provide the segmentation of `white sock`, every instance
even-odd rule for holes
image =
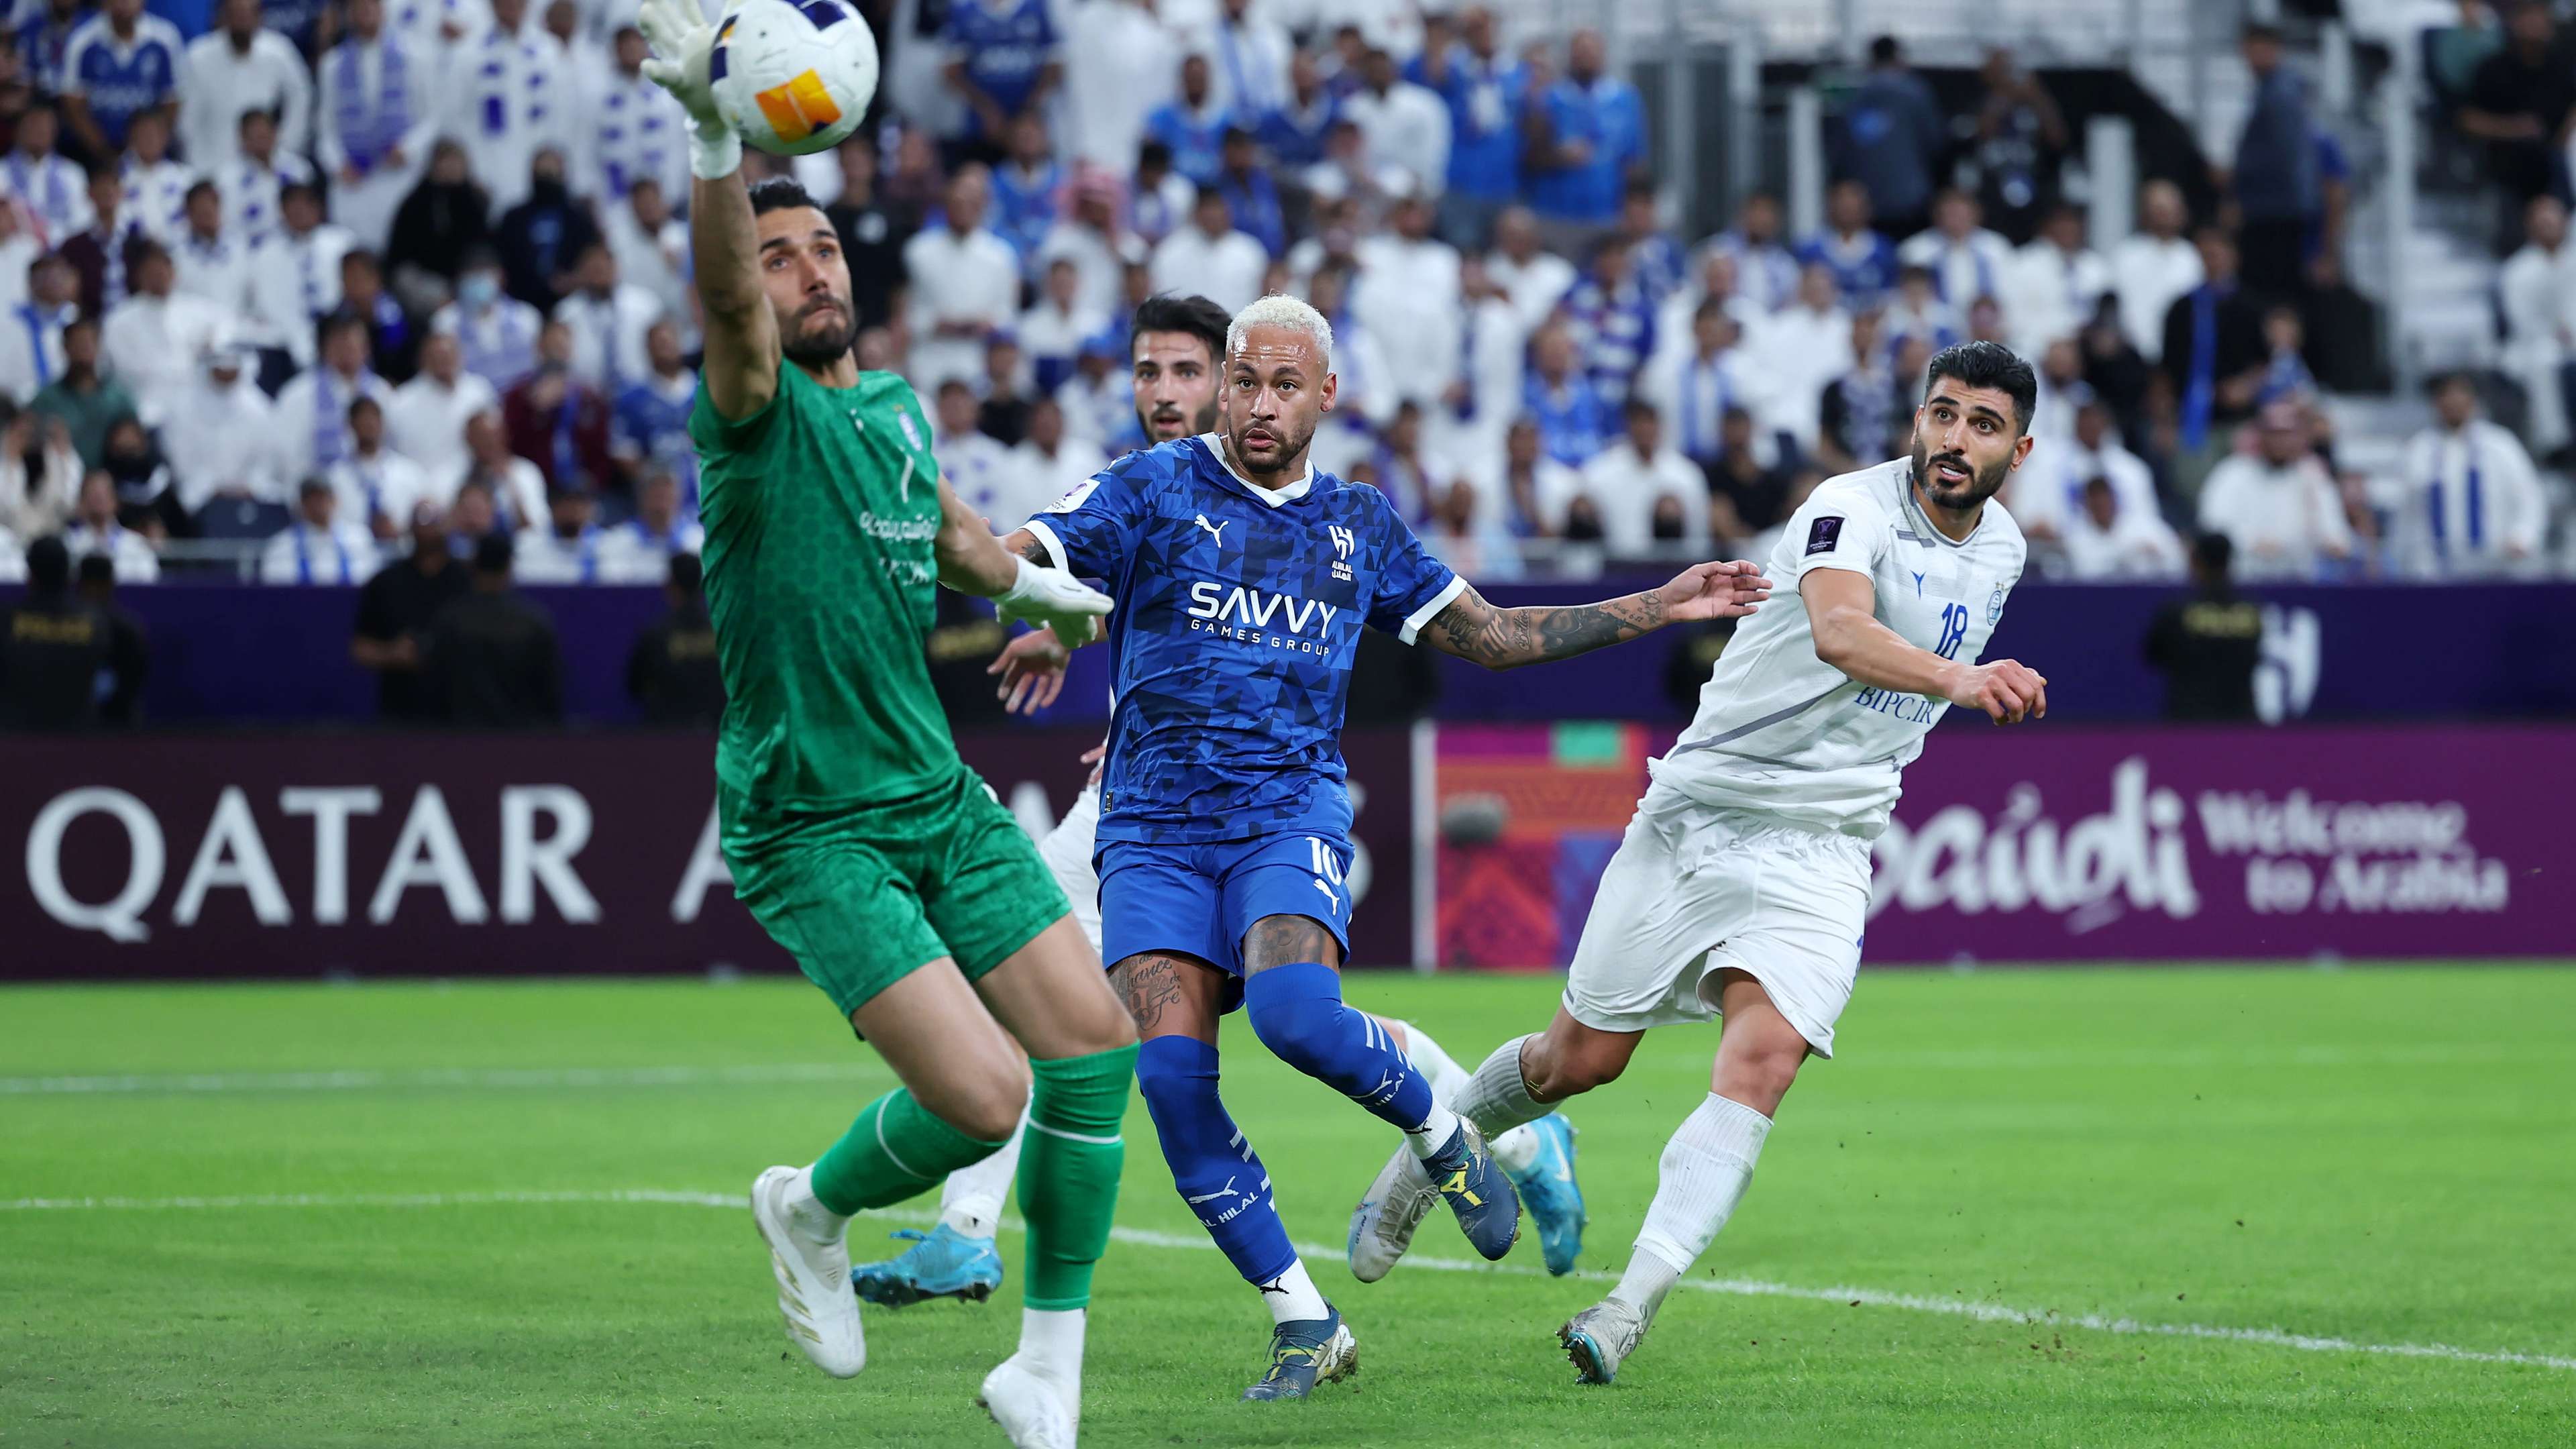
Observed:
[[[1659,1162],[1659,1185],[1639,1233],[1629,1265],[1609,1297],[1634,1307],[1650,1320],[1670,1289],[1714,1240],[1745,1192],[1772,1120],[1749,1107],[1712,1093],[1692,1113],[1669,1140]]]
[[[785,1205],[792,1224],[809,1235],[826,1242],[844,1238],[850,1219],[829,1209],[815,1196],[812,1186],[812,1164],[798,1170],[785,1195]]]
[[[1257,1285],[1274,1318],[1274,1324],[1324,1319],[1331,1310],[1300,1259],[1294,1260],[1287,1271],[1270,1283]]]
[[[1022,1139],[1029,1121],[1026,1108],[1009,1139],[988,1157],[951,1173],[942,1185],[940,1222],[966,1237],[993,1239],[1016,1170]]]
[[[1515,1174],[1527,1173],[1533,1167],[1540,1148],[1539,1137],[1530,1126],[1524,1124],[1512,1128],[1489,1140],[1488,1148],[1496,1163],[1508,1173]]]
[[[1076,1398],[1073,1407],[1077,1410],[1087,1323],[1087,1309],[1043,1310],[1025,1308],[1018,1355],[1030,1369],[1055,1380]]]
[[[1422,1124],[1405,1132],[1406,1143],[1418,1158],[1428,1159],[1449,1143],[1458,1130],[1461,1118],[1451,1109],[1435,1101]]]
[[[1468,1083],[1449,1100],[1455,1112],[1476,1124],[1490,1142],[1511,1129],[1546,1115],[1553,1109],[1531,1098],[1520,1067],[1521,1047],[1531,1038],[1526,1036],[1502,1044],[1475,1070]]]
[[[1455,1106],[1455,1098],[1471,1079],[1469,1074],[1432,1038],[1417,1025],[1409,1021],[1390,1020],[1389,1024],[1397,1028],[1405,1039],[1404,1051],[1406,1055],[1431,1086],[1435,1099],[1447,1106]]]

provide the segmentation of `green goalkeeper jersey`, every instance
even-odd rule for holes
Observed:
[[[892,373],[868,372],[849,388],[828,388],[782,359],[776,394],[764,410],[735,422],[720,417],[701,383],[688,428],[700,456],[705,587],[727,699],[716,754],[717,777],[757,808],[802,809],[870,804],[921,795],[963,769],[928,674],[926,644],[935,617],[935,536],[942,518],[929,427],[910,384]]]

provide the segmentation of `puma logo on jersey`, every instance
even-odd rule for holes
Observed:
[[[1222,547],[1222,531],[1232,520],[1212,525],[1203,514],[1195,516],[1196,527],[1209,533],[1219,547]]]

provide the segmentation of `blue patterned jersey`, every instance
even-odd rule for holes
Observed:
[[[1351,819],[1338,740],[1360,628],[1367,623],[1406,641],[1465,590],[1466,582],[1429,555],[1379,490],[1312,471],[1303,482],[1269,493],[1242,481],[1224,461],[1214,434],[1129,453],[1026,525],[1076,575],[1105,579],[1117,606],[1107,620],[1116,696],[1101,798],[1100,840],[1164,843],[1234,840],[1289,833],[1346,833]]]

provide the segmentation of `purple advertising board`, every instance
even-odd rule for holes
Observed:
[[[2576,726],[2094,728],[2047,725],[1938,731],[1908,773],[1893,823],[1875,845],[1876,887],[1863,958],[1870,963],[2525,957],[2576,957],[2576,844],[2560,815],[2576,794]],[[1671,733],[1626,726],[1595,738],[1575,726],[1495,726],[1443,732],[1436,795],[1475,793],[1505,812],[1499,833],[1439,847],[1439,951],[1443,963],[1508,967],[1564,965],[1627,813],[1564,803],[1606,800],[1611,781],[1642,791],[1644,757],[1669,745]],[[1522,928],[1496,933],[1495,919],[1518,919]]]
[[[0,784],[0,846],[20,857],[0,878],[0,979],[104,980],[245,977],[520,975],[795,969],[735,901],[715,837],[711,738],[686,734],[504,735],[376,734],[13,738]],[[1344,741],[1360,792],[1353,962],[1395,966],[1412,961],[1412,757],[1405,732],[1362,732]],[[985,732],[960,737],[960,750],[1024,824],[1041,833],[1070,805],[1089,768],[1080,762],[1096,731]]]
[[[2313,726],[2299,729],[1998,729],[1941,732],[1909,771],[1895,821],[1875,846],[1877,886],[1865,951],[1875,961],[2541,957],[2576,956],[2576,842],[2560,814],[2576,796],[2576,727],[2499,725],[2476,727]]]
[[[2566,718],[2576,709],[2576,584],[2378,584],[2343,586],[2266,586],[2247,593],[2265,607],[2257,688],[2269,719]],[[151,640],[143,717],[161,726],[372,719],[375,683],[347,654],[358,590],[169,583],[120,591]],[[2168,587],[2024,583],[1985,651],[1987,659],[2015,657],[2049,675],[2055,718],[2103,722],[2156,719],[2163,711],[2163,680],[2142,660],[2140,645]],[[1518,672],[1493,673],[1455,657],[1437,659],[1443,722],[1551,721],[1577,701],[1586,718],[1682,721],[1705,668],[1669,669],[1691,631],[1676,630],[1546,667],[1543,688]],[[564,645],[566,714],[575,722],[632,723],[639,715],[624,686],[624,664],[635,637],[665,609],[658,589],[600,586],[528,589],[528,596],[553,617]],[[1077,653],[1062,698],[1044,717],[1052,726],[1100,728],[1111,688],[1107,649]],[[1485,592],[1498,605],[1578,603],[1662,582],[1661,575],[1566,583],[1494,585]],[[2387,660],[2407,660],[2405,688],[2390,688]],[[0,585],[0,604],[18,592]]]

